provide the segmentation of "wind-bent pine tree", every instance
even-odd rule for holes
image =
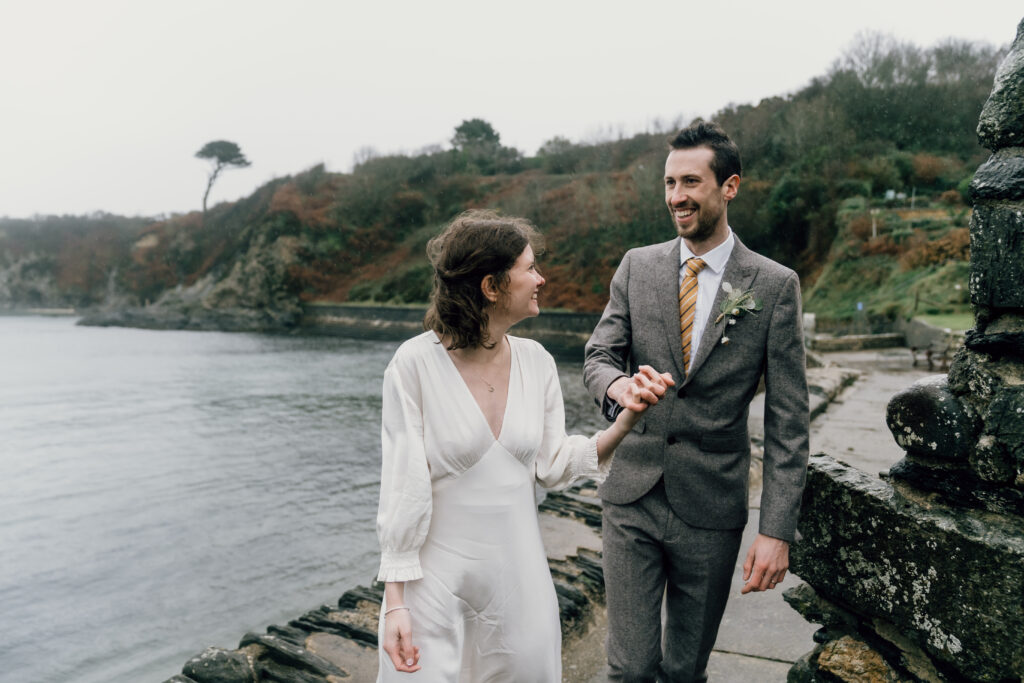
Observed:
[[[236,143],[222,140],[207,142],[195,155],[195,157],[208,160],[213,164],[212,169],[209,175],[208,182],[203,198],[202,207],[204,218],[207,211],[207,200],[213,185],[218,176],[223,169],[230,167],[242,168],[250,166],[251,162],[247,159]]]

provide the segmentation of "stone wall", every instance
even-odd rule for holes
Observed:
[[[423,331],[422,322],[426,308],[422,306],[374,306],[347,304],[316,304],[304,306],[301,327],[302,332],[316,334],[350,336],[358,338],[393,340],[403,340]],[[509,330],[512,334],[537,340],[556,356],[582,358],[584,346],[601,316],[596,314],[544,310],[539,317],[525,319]]]
[[[844,328],[827,323],[821,326],[815,321],[815,332],[808,337],[807,346],[814,350],[825,352],[900,347],[908,347],[922,354],[928,351],[938,354],[951,354],[964,344],[964,336],[962,332],[938,327],[917,319],[897,319],[877,328],[887,331],[867,334],[856,334],[844,332]]]
[[[789,681],[1024,681],[1024,20],[1010,52],[1000,66],[978,127],[979,140],[994,153],[979,169],[971,185],[971,300],[975,310],[975,328],[969,331],[946,376],[925,379],[891,398],[886,422],[907,455],[879,481],[824,455],[812,457],[800,524],[801,540],[793,547],[792,568],[806,583],[785,593],[788,601],[810,621],[824,625],[814,639],[820,644],[790,671]]]
[[[945,350],[953,352],[963,345],[964,333],[961,331],[938,327],[917,319],[897,321],[897,331],[902,332],[905,338],[906,346],[923,351],[929,349],[937,351]]]
[[[845,335],[835,337],[824,335],[817,335],[810,342],[810,348],[815,351],[828,352],[890,348],[906,346],[906,337],[900,333],[881,333],[879,334]]]
[[[851,319],[837,319],[824,316],[816,316],[815,329],[816,333],[834,336],[888,334],[902,331],[898,328],[899,323],[891,317],[873,314],[865,314]]]

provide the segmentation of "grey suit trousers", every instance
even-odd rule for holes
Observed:
[[[674,513],[666,497],[662,481],[636,502],[622,506],[604,502],[603,549],[607,607],[617,618],[609,620],[608,656],[611,681],[627,683],[654,682],[690,683],[707,680],[706,667],[725,607],[742,536],[742,529],[703,529],[688,525]],[[662,598],[665,602],[666,636],[662,644]]]

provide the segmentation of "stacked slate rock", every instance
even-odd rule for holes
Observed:
[[[997,71],[994,89],[982,112],[978,132],[981,143],[994,153],[979,169],[971,185],[971,295],[976,321],[947,376],[930,377],[897,394],[888,405],[887,423],[907,455],[880,480],[824,455],[812,456],[800,523],[801,540],[793,546],[792,568],[806,583],[786,592],[786,599],[811,622],[823,624],[815,636],[818,646],[791,669],[788,681],[1024,681],[1024,20],[1010,52]]]

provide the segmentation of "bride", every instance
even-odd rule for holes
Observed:
[[[564,487],[582,478],[604,478],[614,450],[648,406],[656,402],[673,380],[645,366],[631,379],[632,405],[606,430],[589,437],[565,434],[562,396],[554,360],[538,343],[506,334],[516,322],[539,314],[537,295],[545,281],[535,265],[534,248],[540,237],[528,221],[479,210],[463,213],[427,246],[435,274],[431,304],[424,321],[425,332],[401,344],[384,373],[381,488],[377,526],[381,549],[380,580],[386,584],[379,629],[381,643],[378,681],[407,680],[476,683],[495,681],[532,683],[561,681],[560,630],[557,602],[539,530],[534,493],[535,482],[547,488]]]

